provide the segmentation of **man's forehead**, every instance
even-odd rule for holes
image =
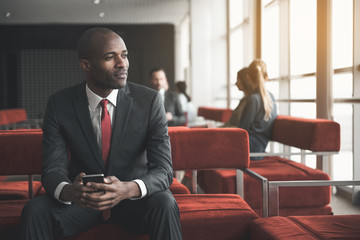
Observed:
[[[109,52],[118,51],[122,52],[127,51],[127,49],[125,43],[121,37],[114,33],[98,33],[92,40],[93,46],[99,50],[104,53]]]

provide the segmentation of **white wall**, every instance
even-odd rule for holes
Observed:
[[[222,0],[190,0],[190,13],[191,19],[190,26],[191,52],[190,54],[191,80],[189,88],[195,107],[204,106],[226,107],[226,79],[227,75],[226,48],[226,1]]]

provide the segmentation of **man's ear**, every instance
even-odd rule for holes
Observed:
[[[89,60],[84,59],[80,59],[80,60],[79,62],[82,69],[87,72],[90,71],[91,67],[91,64]]]

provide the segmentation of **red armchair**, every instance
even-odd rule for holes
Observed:
[[[193,170],[221,168],[226,169],[237,169],[240,183],[242,175],[240,170],[249,167],[249,154],[248,135],[246,131],[241,129],[196,129],[177,128],[169,130],[172,149],[173,166],[174,170]],[[233,194],[193,194],[189,195],[174,195],[180,207],[182,229],[184,239],[210,240],[213,239],[242,239],[249,235],[249,224],[258,217],[243,199],[239,195]]]
[[[288,158],[291,154],[285,155],[285,157],[278,157],[279,153],[271,153],[267,154],[261,153],[256,154],[250,153],[251,156],[265,155],[264,159],[259,161],[251,161],[248,173],[251,175],[244,175],[244,198],[251,207],[259,214],[264,216],[273,215],[289,216],[290,215],[306,215],[331,214],[330,199],[330,187],[309,187],[293,188],[289,187],[269,192],[268,183],[272,181],[311,180],[330,180],[329,176],[320,170],[310,168],[303,164],[292,161]],[[308,153],[304,150],[309,150],[318,154],[332,154],[337,152],[340,147],[340,126],[336,122],[320,119],[310,119],[298,118],[287,116],[278,116],[274,123],[272,141],[303,149],[301,153],[305,156]],[[235,172],[231,170],[217,170],[215,171],[205,171],[199,172],[199,184],[205,192],[212,193],[235,193]]]
[[[191,195],[186,188],[175,180],[171,188],[180,208],[182,228],[184,239],[211,239],[241,239],[250,233],[250,222],[258,217],[254,212],[240,196],[233,194]],[[240,129],[196,129],[177,128],[169,131],[172,144],[172,153],[175,170],[204,169],[219,167],[224,168],[246,168],[249,164],[248,139],[247,133]],[[5,175],[18,174],[22,175],[41,174],[41,146],[42,132],[38,130],[24,130],[20,131],[0,131],[0,143],[2,147],[0,150],[1,162],[0,174]],[[28,191],[30,196],[23,196],[23,199],[0,200],[0,233],[1,239],[14,239],[16,235],[21,219],[21,212],[24,205],[32,196],[31,191],[35,196],[43,193],[40,189],[41,185],[35,185],[29,177],[29,184],[25,181],[20,191]],[[76,236],[71,237],[66,239],[82,239],[93,240],[101,238],[114,239],[132,239],[137,240],[148,239],[148,235],[134,235],[117,226],[109,224],[102,224]],[[240,147],[229,144],[234,141],[239,142]],[[10,198],[8,193],[2,192],[3,196]],[[4,186],[4,182],[0,182],[0,190]],[[176,192],[173,185],[177,185],[178,190]]]

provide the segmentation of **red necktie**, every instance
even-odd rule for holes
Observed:
[[[100,103],[100,104],[102,108],[101,123],[102,143],[102,154],[105,165],[106,167],[107,165],[108,157],[109,153],[111,137],[111,122],[109,113],[106,106],[108,104],[108,100],[107,99],[103,99]]]
[[[102,108],[101,121],[102,145],[102,154],[105,165],[106,167],[107,165],[108,157],[109,153],[111,138],[111,122],[109,113],[107,109],[108,100],[107,99],[103,99],[100,103],[100,104]],[[107,221],[110,217],[110,208],[106,210],[102,211],[102,216],[105,221]]]

